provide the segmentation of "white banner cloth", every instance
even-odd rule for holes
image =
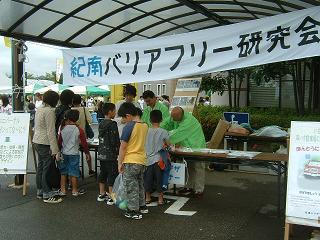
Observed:
[[[255,20],[198,31],[151,39],[110,45],[63,50],[64,64],[64,83],[68,85],[97,85],[164,80],[245,67],[320,55],[320,6],[307,9]]]

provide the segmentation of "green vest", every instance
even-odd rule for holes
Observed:
[[[206,148],[206,143],[201,124],[199,122],[191,113],[185,111],[182,121],[180,122],[173,121],[171,117],[165,120],[161,123],[161,127],[169,131],[169,139],[171,144],[177,144],[183,147],[187,147],[195,149],[198,148]]]
[[[160,110],[162,112],[162,116],[163,120],[164,120],[170,117],[169,111],[167,107],[163,104],[161,102],[157,101],[153,109],[149,106],[145,107],[143,111],[142,120],[150,127],[151,127],[150,116],[151,111],[154,110]]]

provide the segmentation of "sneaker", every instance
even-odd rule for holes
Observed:
[[[138,220],[142,219],[142,214],[141,214],[138,212],[130,210],[126,211],[126,212],[124,216],[125,216],[125,217],[133,219]]]
[[[88,174],[89,174],[90,177],[95,175],[97,173],[93,170],[89,170]]]
[[[57,193],[58,196],[67,196],[67,193],[66,192],[62,192],[60,188]]]
[[[109,198],[107,194],[99,194],[97,198],[97,201],[100,202],[107,201]]]
[[[78,192],[72,193],[72,196],[77,197],[81,195],[83,195],[87,192],[83,189],[79,189],[81,190],[78,190]]]
[[[48,203],[53,203],[51,204],[60,203],[62,202],[62,198],[55,196],[54,197],[46,198],[43,199],[43,202]]]
[[[146,205],[142,206],[141,205],[139,209],[140,213],[145,214],[149,213],[148,209]]]
[[[42,200],[43,199],[43,195],[41,194],[38,195],[37,193],[37,199]]]
[[[115,204],[112,198],[108,198],[108,200],[106,200],[107,205],[111,206]]]

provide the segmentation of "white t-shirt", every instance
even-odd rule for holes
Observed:
[[[43,102],[42,100],[36,100],[35,105],[36,110],[37,109],[42,106]]]

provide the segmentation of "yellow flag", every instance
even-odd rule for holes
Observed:
[[[11,41],[9,37],[4,37],[4,43],[6,47],[11,48]]]

